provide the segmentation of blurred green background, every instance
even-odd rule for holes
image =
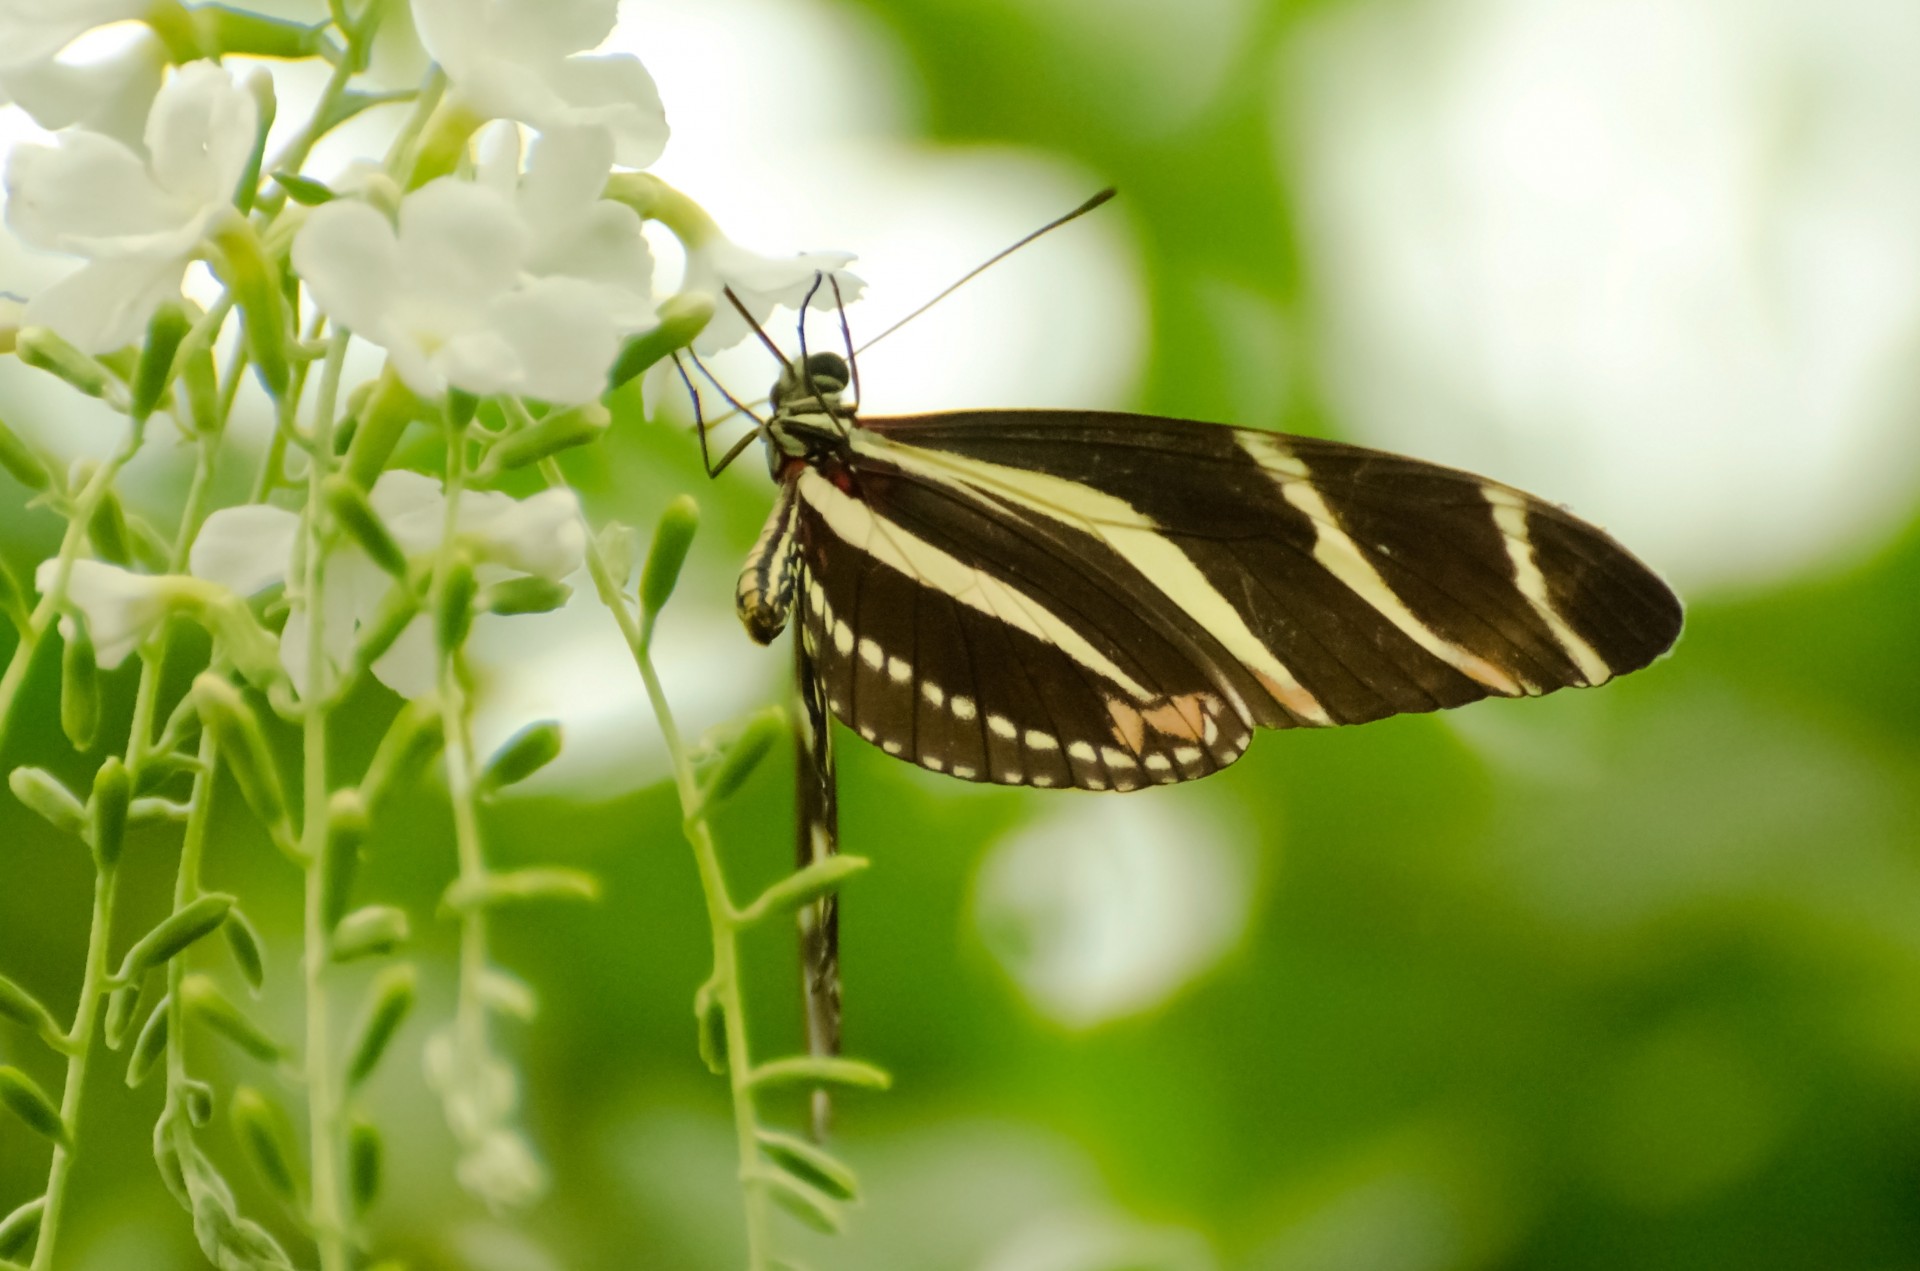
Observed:
[[[1920,473],[1915,454],[1920,151],[1913,146],[1920,22],[1904,3],[1201,1],[870,0],[845,5],[718,3],[700,26],[717,100],[747,92],[724,54],[794,29],[824,32],[751,101],[827,93],[853,47],[900,90],[889,135],[927,161],[1015,151],[1059,165],[1058,189],[1123,188],[1108,228],[1147,326],[1139,364],[1107,368],[1108,404],[1372,441],[1487,470],[1604,520],[1683,590],[1690,617],[1674,656],[1605,690],[1259,741],[1231,772],[1198,786],[1113,798],[979,789],[909,769],[842,734],[842,843],[875,863],[845,897],[847,1046],[895,1073],[893,1092],[842,1102],[837,1140],[869,1194],[841,1238],[784,1229],[781,1245],[816,1268],[1011,1271],[1447,1271],[1471,1268],[1900,1268],[1920,1265]],[[657,756],[621,783],[602,776],[498,805],[486,828],[497,864],[566,861],[606,880],[597,908],[513,911],[497,924],[497,959],[540,992],[541,1016],[506,1040],[525,1070],[525,1123],[555,1176],[551,1197],[523,1217],[493,1218],[450,1182],[451,1142],[419,1077],[419,1040],[449,1000],[453,928],[434,911],[453,864],[446,813],[432,789],[376,834],[366,889],[414,912],[428,992],[370,1099],[395,1148],[376,1247],[421,1268],[723,1268],[741,1252],[726,1092],[696,1058],[689,1001],[710,960],[701,897]],[[706,484],[685,431],[627,416],[603,451],[570,464],[595,516],[646,524],[675,491],[696,492],[706,525],[666,626],[725,631],[735,570],[767,506],[757,473]],[[155,1091],[127,1092],[113,1063],[99,1066],[65,1259],[74,1269],[202,1265],[148,1154]],[[0,798],[0,968],[65,1010],[79,976],[89,869],[81,853]],[[239,893],[267,934],[280,987],[297,974],[297,881],[227,801],[208,883]],[[790,859],[791,776],[770,761],[717,825],[739,891],[776,878]],[[776,932],[748,946],[755,1045],[772,1054],[799,1038],[791,942]],[[4,758],[84,774],[57,730],[57,658],[43,656]],[[155,832],[130,850],[124,931],[164,910],[174,839]],[[57,527],[15,488],[0,506],[0,549],[20,576],[53,549]],[[0,1213],[38,1192],[47,1164],[40,1140],[0,1119]],[[713,656],[771,701],[786,661],[729,634]],[[677,46],[647,34],[666,6],[635,7],[632,42],[671,90]],[[814,141],[771,114],[747,120],[799,172]],[[20,1031],[0,1025],[0,1057],[57,1086],[58,1073]],[[1043,340],[990,354],[1009,378],[1054,356]],[[367,693],[363,749],[394,701]],[[277,1077],[212,1053],[232,1083]],[[810,187],[788,178],[769,201],[808,204]]]

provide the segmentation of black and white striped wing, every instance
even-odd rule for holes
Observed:
[[[967,780],[1117,790],[1204,776],[1235,761],[1256,727],[1327,726],[1597,683],[1648,664],[1678,636],[1680,604],[1662,582],[1603,532],[1540,500],[1481,477],[1366,448],[1182,420],[1085,412],[1008,411],[872,419],[852,428],[847,460],[799,470],[792,485],[799,621],[832,713],[887,752]]]

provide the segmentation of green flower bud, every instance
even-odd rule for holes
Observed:
[[[639,596],[643,618],[650,625],[673,591],[698,527],[699,507],[689,495],[682,495],[669,504],[658,522],[640,580]]]
[[[259,934],[237,905],[229,911],[221,929],[237,966],[252,992],[257,997],[263,985],[265,973],[265,957],[263,943]]]
[[[857,1198],[858,1180],[851,1168],[818,1146],[788,1134],[768,1129],[759,1129],[757,1135],[761,1149],[778,1167],[836,1200],[853,1201]]]
[[[131,801],[132,784],[130,774],[118,756],[108,756],[97,770],[89,803],[90,820],[89,839],[96,864],[103,872],[116,868],[123,849]]]
[[[748,778],[773,745],[788,730],[785,714],[779,707],[768,707],[750,717],[705,785],[702,803],[703,807],[711,806],[731,796]]]
[[[526,779],[559,756],[562,746],[562,729],[557,721],[541,720],[523,727],[505,742],[487,762],[477,784],[478,792],[484,796]]]
[[[266,826],[276,845],[290,853],[298,850],[296,837],[272,754],[258,720],[238,689],[218,675],[204,673],[195,679],[192,691],[205,728],[214,738],[222,759],[233,773],[251,809]]]
[[[165,393],[171,381],[176,354],[182,341],[192,328],[192,322],[183,308],[178,303],[165,303],[156,311],[149,323],[146,337],[130,385],[129,414],[138,422],[149,417]]]
[[[54,1103],[33,1079],[17,1068],[0,1066],[0,1103],[31,1129],[65,1148],[72,1149],[70,1132]]]
[[[361,1118],[354,1118],[348,1129],[348,1170],[349,1186],[356,1213],[364,1213],[378,1196],[382,1180],[384,1152],[382,1138],[376,1126]]]
[[[84,840],[89,826],[87,814],[79,799],[63,784],[43,768],[20,767],[13,770],[9,778],[10,789],[22,804],[45,819],[57,829]]]
[[[345,962],[364,957],[383,956],[394,951],[406,942],[410,934],[410,924],[405,912],[395,907],[382,905],[371,905],[347,914],[334,929],[332,935],[332,957],[335,962]]]
[[[167,916],[130,948],[122,961],[119,978],[125,981],[132,981],[149,970],[164,964],[219,928],[227,919],[234,902],[232,895],[213,893],[200,897]]]
[[[713,298],[699,293],[690,294],[682,293],[668,298],[659,307],[660,322],[655,328],[630,338],[623,346],[609,373],[608,389],[617,389],[638,376],[676,350],[688,347],[711,320],[715,307]]]
[[[24,327],[16,335],[15,352],[22,362],[60,378],[86,395],[97,398],[105,396],[113,382],[112,374],[97,360],[86,355],[47,327]]]
[[[297,1202],[299,1190],[295,1174],[292,1130],[283,1111],[258,1090],[243,1085],[235,1091],[230,1110],[235,1132],[247,1156],[263,1180],[285,1201]]]
[[[360,788],[368,809],[377,813],[395,794],[411,786],[438,754],[444,743],[444,732],[440,715],[435,707],[423,701],[407,703],[395,718],[382,739]]]
[[[148,1017],[135,1042],[129,1060],[126,1082],[130,1088],[142,1085],[164,1052],[170,1028],[170,997],[163,997]]]
[[[100,688],[97,661],[89,632],[84,623],[75,622],[71,635],[66,637],[63,644],[60,709],[62,730],[76,750],[84,753],[90,750],[97,736],[100,719]]]
[[[482,587],[476,596],[475,607],[482,612],[503,615],[513,615],[550,612],[563,606],[572,595],[572,588],[566,584],[552,581],[538,576],[530,575],[503,580]]]
[[[132,563],[133,555],[124,509],[115,491],[108,487],[102,494],[87,524],[88,537],[94,553],[100,559],[123,567]]]
[[[372,507],[361,488],[339,474],[327,478],[323,488],[325,501],[336,522],[367,554],[380,568],[398,581],[405,582],[407,578],[407,560],[402,550]]]
[[[53,479],[51,470],[35,450],[2,421],[0,421],[0,466],[24,486],[33,491],[43,491],[51,487]]]
[[[347,911],[361,860],[361,849],[370,829],[366,804],[358,790],[343,788],[328,798],[327,830],[322,849],[321,876],[321,909],[324,922],[329,930],[336,926]]]
[[[286,392],[290,380],[289,335],[290,318],[275,270],[265,256],[253,225],[236,214],[215,231],[211,239],[218,250],[217,271],[241,310],[249,355],[261,385],[277,400]]]
[[[456,651],[463,645],[471,626],[477,587],[471,562],[463,552],[450,563],[435,614],[437,648],[444,654]]]
[[[0,1259],[11,1259],[23,1253],[36,1239],[40,1231],[47,1200],[42,1196],[21,1205],[0,1221]]]
[[[191,1014],[247,1054],[263,1062],[276,1062],[284,1056],[285,1049],[239,1009],[205,975],[187,975],[181,983],[182,1003]]]
[[[65,1042],[63,1032],[46,1007],[21,986],[4,976],[0,976],[0,1019],[6,1019],[32,1030],[51,1043]]]
[[[358,1087],[373,1072],[414,1004],[417,992],[417,976],[412,966],[395,966],[384,971],[375,980],[365,1008],[353,1031],[347,1051],[349,1057],[346,1070],[348,1088]]]
[[[336,197],[333,191],[322,182],[295,172],[277,171],[270,178],[285,191],[289,198],[300,205],[309,207],[318,206],[332,200]]]
[[[605,433],[611,422],[611,414],[600,403],[590,403],[554,413],[530,426],[507,436],[492,447],[476,475],[481,481],[531,464],[561,451],[596,441]]]

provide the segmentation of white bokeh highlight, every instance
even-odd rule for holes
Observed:
[[[974,909],[984,943],[1037,1011],[1068,1028],[1083,1029],[1159,1007],[1235,948],[1247,926],[1256,880],[1250,836],[1224,821],[1213,801],[1194,800],[1177,791],[1147,791],[1125,797],[1060,795],[1057,806],[992,846],[979,871]]]
[[[1298,184],[1323,331],[1321,369],[1338,414],[1359,439],[1482,471],[1536,490],[1603,522],[1682,583],[1764,581],[1872,541],[1896,525],[1920,480],[1911,360],[1920,332],[1920,79],[1920,8],[1887,0],[1475,0],[1469,3],[1345,6],[1311,27],[1274,64],[1282,159]]]

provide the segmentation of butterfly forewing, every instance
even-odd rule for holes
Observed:
[[[1601,531],[1551,505],[1481,477],[1359,447],[1183,420],[1086,412],[965,412],[848,422],[844,447],[786,465],[780,524],[791,528],[798,555],[796,599],[828,709],[886,752],[965,779],[1111,790],[1204,776],[1239,757],[1252,726],[1334,725],[1599,682],[1649,663],[1678,635],[1680,604],[1660,580]]]

